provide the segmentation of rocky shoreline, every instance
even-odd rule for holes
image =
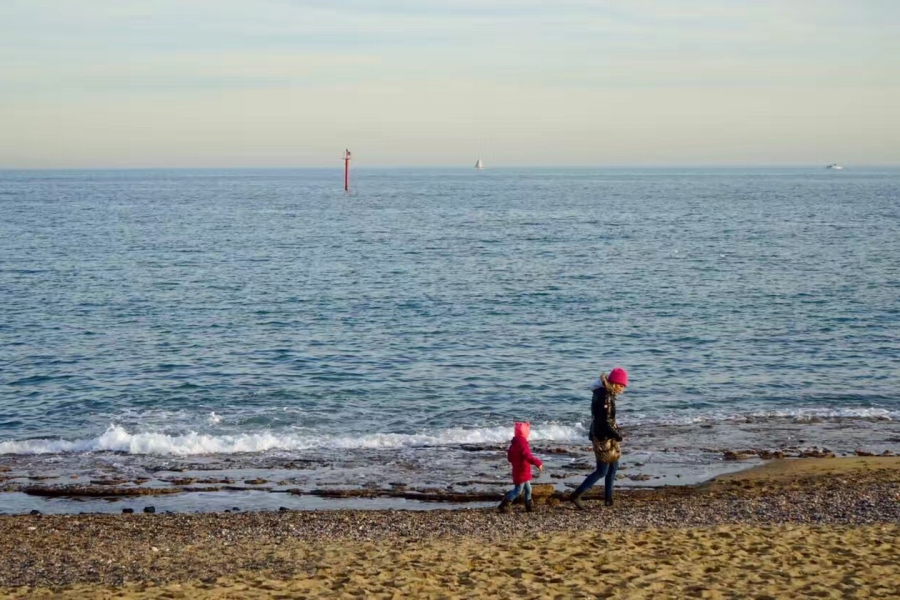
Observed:
[[[570,504],[554,502],[553,495],[545,496],[547,502],[533,515],[516,510],[510,515],[499,515],[491,509],[417,512],[411,511],[288,511],[239,513],[24,516],[0,516],[0,588],[9,591],[23,586],[56,589],[77,585],[121,586],[141,583],[155,585],[222,577],[239,571],[262,572],[277,580],[299,577],[311,566],[290,560],[284,550],[333,543],[371,543],[403,547],[433,540],[465,539],[489,542],[561,532],[702,528],[736,524],[757,526],[796,525],[856,527],[877,524],[900,525],[900,463],[891,457],[772,462],[787,467],[755,476],[752,471],[724,477],[707,485],[622,491],[611,509],[590,501],[590,511],[578,512]]]
[[[459,504],[498,501],[508,486],[508,481],[488,478],[455,481],[446,487],[419,486],[398,482],[378,485],[348,486],[303,486],[295,479],[240,478],[221,476],[203,476],[199,465],[190,465],[194,475],[186,473],[187,467],[167,468],[168,476],[125,478],[106,477],[82,479],[75,475],[67,477],[14,473],[7,467],[0,467],[0,493],[20,493],[29,496],[79,501],[87,499],[104,499],[114,502],[119,499],[203,493],[258,492],[289,495],[294,497],[309,496],[327,499],[395,499],[426,503]],[[552,504],[564,498],[594,466],[590,460],[577,460],[587,453],[559,447],[537,448],[542,455],[576,457],[575,461],[561,465],[547,477],[553,482],[542,482],[535,490],[538,501]],[[778,450],[701,448],[704,453],[720,455],[724,464],[790,458],[834,459],[837,453],[827,448],[790,446]],[[644,487],[655,487],[660,476],[642,472],[643,462],[621,466],[617,479],[626,486],[648,482]],[[844,453],[842,457],[894,457],[894,451],[886,450],[879,455],[858,448],[853,455]],[[467,445],[460,449],[470,453],[499,451],[500,445]],[[298,464],[292,462],[281,466],[295,469]]]

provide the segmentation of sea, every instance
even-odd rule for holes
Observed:
[[[537,482],[571,490],[592,468],[588,439],[592,382],[616,365],[628,369],[629,386],[618,402],[618,421],[624,432],[621,487],[691,484],[759,462],[724,460],[726,450],[900,452],[900,168],[722,168],[357,169],[346,194],[340,169],[0,171],[0,491],[0,512],[113,512],[151,500],[55,498],[28,495],[28,487],[139,480],[143,486],[172,486],[175,479],[234,482],[153,499],[157,507],[180,510],[359,507],[426,508],[445,505],[380,495],[380,491],[500,492],[511,484],[505,453],[516,420],[532,422],[531,446],[548,464]],[[322,490],[362,490],[375,497],[330,499],[315,494]]]

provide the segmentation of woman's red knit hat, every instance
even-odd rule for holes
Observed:
[[[607,382],[614,384],[619,384],[623,386],[627,387],[628,383],[628,374],[623,368],[619,367],[614,367],[610,373],[607,378]]]

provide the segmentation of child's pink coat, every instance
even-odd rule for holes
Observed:
[[[512,464],[513,482],[516,485],[532,480],[532,474],[531,465],[542,467],[542,461],[532,455],[527,438],[530,432],[530,424],[517,422],[515,425],[515,434],[508,450],[508,461]]]

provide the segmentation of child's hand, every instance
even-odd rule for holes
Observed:
[[[542,472],[544,468],[542,464],[541,466],[538,467],[539,472]]]

